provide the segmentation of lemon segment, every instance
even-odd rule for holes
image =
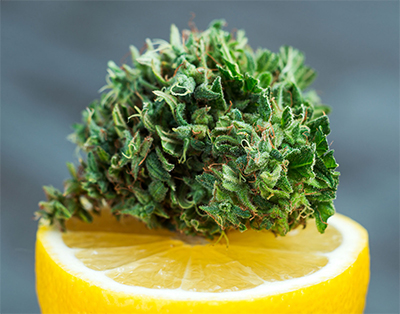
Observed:
[[[181,246],[181,244],[170,241],[164,241],[155,243],[141,244],[130,246],[114,247],[110,248],[106,247],[90,249],[79,250],[75,255],[78,259],[84,263],[88,268],[100,271],[114,269],[124,266],[129,266],[137,261],[145,259],[146,257],[153,256],[165,250],[164,244],[174,246]]]
[[[184,250],[177,248],[172,248],[172,249],[156,254],[150,256],[120,267],[106,273],[107,276],[118,282],[126,285],[139,286],[148,288],[169,289],[176,289],[180,287],[189,257]]]
[[[292,252],[284,250],[256,248],[248,248],[232,245],[226,253],[234,260],[247,267],[251,268],[253,272],[265,281],[269,282],[287,280],[308,275],[320,269],[328,263],[328,259],[325,255],[311,253],[305,254],[301,252]]]
[[[219,252],[211,247],[194,247],[191,251],[191,260],[188,266],[184,282],[181,288],[184,290],[202,292],[221,292],[234,291],[253,288],[262,284],[263,280],[249,267],[244,266],[239,262],[226,255]]]

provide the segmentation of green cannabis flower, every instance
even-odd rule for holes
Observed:
[[[240,30],[234,35],[223,30],[224,20],[217,20],[204,32],[184,30],[181,35],[176,26],[172,25],[170,42],[162,40],[146,40],[145,52],[141,54],[134,46],[130,47],[133,67],[124,64],[120,67],[109,61],[107,81],[100,99],[93,102],[83,113],[83,123],[73,125],[75,131],[70,137],[87,156],[78,167],[67,164],[72,177],[66,181],[64,193],[52,187],[43,187],[49,201],[40,203],[39,217],[64,225],[65,221],[74,216],[88,222],[106,206],[116,215],[131,215],[146,223],[150,228],[162,227],[192,235],[202,235],[209,237],[230,229],[267,229],[282,235],[300,225],[305,226],[308,218],[314,218],[319,231],[324,232],[329,217],[334,214],[333,201],[337,190],[339,173],[335,171],[337,165],[325,137],[331,132],[327,115],[329,108],[323,105],[314,91],[303,92],[315,78],[315,72],[304,64],[304,55],[291,47],[282,47],[277,54],[265,49],[254,51],[248,46],[244,31]]]

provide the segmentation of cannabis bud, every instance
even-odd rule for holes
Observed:
[[[223,30],[224,20],[217,20],[204,32],[184,30],[181,35],[175,25],[171,26],[170,42],[162,40],[146,40],[145,53],[140,53],[134,46],[130,47],[133,66],[109,63],[107,82],[100,99],[93,102],[83,113],[83,123],[73,125],[74,132],[70,137],[87,156],[78,167],[68,163],[71,178],[66,181],[64,193],[52,187],[44,187],[48,201],[40,203],[39,216],[62,225],[73,216],[88,222],[106,206],[116,215],[131,215],[146,223],[150,228],[162,227],[192,235],[202,235],[209,237],[230,229],[267,229],[282,235],[300,225],[305,226],[308,218],[314,218],[319,231],[324,232],[329,217],[334,214],[333,200],[337,191],[339,173],[334,171],[337,166],[326,137],[330,132],[328,116],[329,108],[323,105],[314,91],[303,92],[315,78],[315,72],[304,64],[304,54],[291,47],[282,47],[277,54],[265,49],[253,50],[248,46],[244,31],[237,31],[236,36]]]

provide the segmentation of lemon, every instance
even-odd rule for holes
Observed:
[[[229,232],[226,240],[210,242],[202,238],[181,236],[164,230],[157,231],[149,230],[136,221],[127,219],[117,222],[108,214],[104,213],[92,225],[70,220],[67,233],[61,232],[54,227],[42,225],[38,229],[36,251],[36,274],[38,299],[43,313],[242,313],[363,313],[369,278],[369,260],[368,235],[365,229],[347,217],[337,214],[330,218],[329,225],[324,235],[319,234],[311,221],[304,230],[296,229],[284,237],[275,237],[271,232],[263,231]]]

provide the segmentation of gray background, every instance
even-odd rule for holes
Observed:
[[[342,172],[336,205],[337,211],[354,218],[368,229],[370,236],[372,272],[367,304],[366,313],[399,313],[399,29],[399,1],[317,2],[224,2],[1,2],[1,77],[2,83],[1,148],[2,170],[1,229],[1,313],[39,313],[35,294],[34,251],[36,223],[32,218],[38,202],[43,199],[42,185],[51,184],[61,188],[63,180],[68,176],[65,161],[74,161],[74,146],[66,140],[71,124],[80,120],[80,112],[98,95],[97,90],[105,84],[106,62],[112,59],[118,63],[128,51],[129,43],[142,48],[145,38],[169,38],[169,25],[175,22],[179,28],[186,27],[192,11],[196,13],[195,23],[204,30],[212,19],[223,17],[228,21],[228,28],[246,28],[250,44],[255,48],[261,46],[277,51],[280,45],[290,44],[306,52],[307,63],[315,68],[320,75],[314,85],[324,102],[332,106],[331,123],[333,131],[329,138]]]

